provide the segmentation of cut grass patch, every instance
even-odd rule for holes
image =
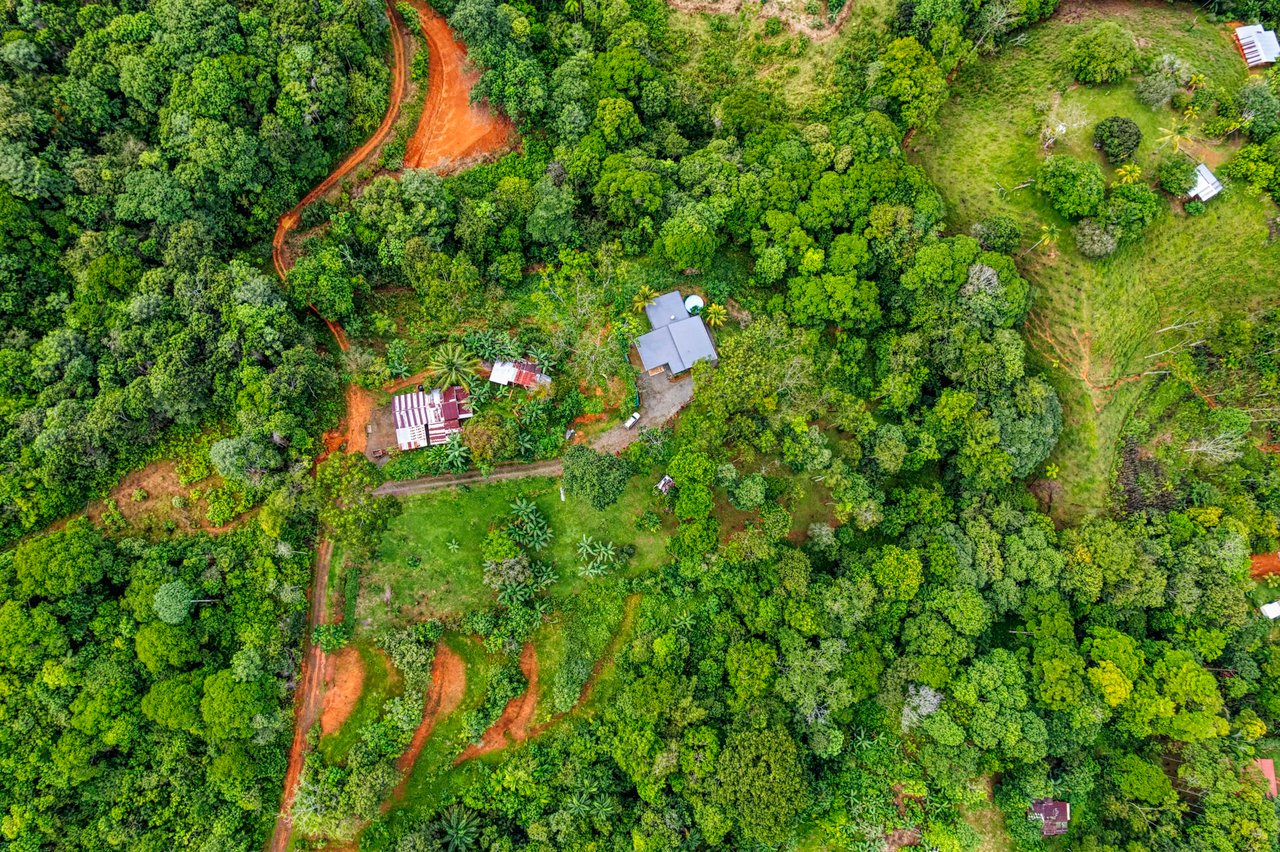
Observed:
[[[915,153],[948,204],[950,230],[964,234],[979,219],[1001,213],[1022,222],[1027,247],[1037,240],[1042,223],[1059,228],[1057,248],[1041,248],[1022,257],[1018,264],[1032,285],[1032,307],[1024,329],[1036,363],[1044,368],[1064,403],[1065,430],[1050,460],[1061,470],[1060,491],[1052,512],[1061,521],[1073,521],[1104,508],[1108,501],[1119,433],[1138,398],[1143,373],[1158,368],[1161,351],[1184,340],[1177,331],[1158,334],[1156,330],[1181,320],[1211,318],[1223,312],[1248,310],[1280,292],[1280,244],[1268,245],[1267,217],[1276,215],[1273,203],[1236,184],[1209,203],[1203,216],[1190,217],[1175,208],[1163,214],[1138,242],[1101,261],[1090,261],[1075,249],[1070,227],[1031,186],[1014,189],[1034,177],[1043,157],[1038,130],[1048,122],[1068,128],[1053,151],[1097,160],[1110,177],[1112,170],[1092,147],[1093,127],[1104,118],[1117,114],[1137,121],[1145,137],[1135,159],[1151,179],[1158,161],[1174,153],[1160,146],[1161,131],[1180,120],[1170,109],[1154,111],[1137,101],[1134,80],[1108,86],[1076,86],[1062,68],[1062,57],[1074,37],[1105,14],[1145,38],[1154,53],[1174,53],[1205,75],[1210,86],[1230,90],[1244,82],[1247,73],[1225,27],[1211,24],[1190,5],[1135,4],[1130,7],[1076,5],[1028,31],[1022,44],[965,70],[954,84],[955,97],[942,109],[936,134],[916,137]],[[1229,146],[1197,145],[1193,152],[1214,163],[1230,155]]]
[[[548,518],[554,537],[552,543],[536,557],[554,564],[560,577],[548,593],[555,599],[573,594],[589,582],[578,575],[577,542],[585,535],[621,546],[632,545],[636,550],[625,573],[630,576],[651,571],[665,562],[666,532],[645,533],[635,528],[635,519],[654,502],[654,476],[635,476],[619,501],[601,512],[576,498],[560,501],[558,479],[544,478],[505,481],[465,489],[449,489],[404,499],[404,511],[392,522],[375,561],[366,570],[359,615],[375,625],[410,623],[434,617],[448,618],[491,605],[494,595],[484,584],[480,547],[487,533],[507,520],[510,503],[520,496],[533,500]],[[415,568],[409,564],[412,556],[422,561]]]

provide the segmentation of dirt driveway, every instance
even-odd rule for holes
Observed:
[[[653,377],[641,371],[637,379],[640,401],[641,418],[633,428],[627,430],[621,424],[598,436],[593,443],[594,447],[602,452],[619,453],[637,439],[639,431],[644,428],[661,427],[693,400],[693,380],[687,373],[672,382],[665,373]]]

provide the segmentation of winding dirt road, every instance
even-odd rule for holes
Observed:
[[[423,115],[407,147],[406,166],[441,170],[458,168],[507,148],[512,138],[511,122],[470,103],[470,89],[479,75],[467,69],[465,48],[455,39],[445,20],[422,0],[409,0],[418,12],[430,52],[428,91]],[[267,850],[286,852],[292,829],[291,810],[299,784],[306,748],[306,734],[320,717],[326,685],[333,677],[332,659],[310,643],[311,628],[326,621],[327,580],[333,545],[326,541],[319,544],[310,595],[308,627],[295,702],[295,729],[289,757],[280,811]],[[387,15],[391,24],[392,76],[388,110],[374,134],[340,163],[338,167],[279,220],[272,244],[274,269],[283,281],[294,262],[288,251],[288,235],[298,227],[303,209],[322,196],[358,167],[374,158],[393,132],[408,87],[407,30],[390,0],[386,0]],[[322,457],[344,445],[348,452],[364,452],[367,437],[366,428],[373,406],[372,394],[352,384],[346,390],[347,410],[343,425],[325,436]],[[425,718],[415,742],[418,751],[444,707],[455,706],[465,685],[465,671],[460,659],[443,647],[437,657],[439,678],[433,678],[435,712],[430,722]],[[346,352],[351,346],[340,324],[325,320],[341,351]]]
[[[308,205],[321,197],[348,174],[372,156],[391,135],[405,95],[408,82],[406,51],[407,30],[395,10],[392,0],[386,0],[387,15],[391,25],[391,43],[393,55],[392,76],[388,109],[381,123],[372,136],[350,154],[333,172],[314,188],[293,208],[280,218],[273,239],[273,262],[277,273],[282,280],[294,262],[286,253],[286,240],[290,232],[298,226],[302,210]]]
[[[512,126],[509,120],[492,112],[483,105],[471,103],[470,93],[480,78],[479,72],[468,66],[466,50],[441,15],[422,0],[408,0],[419,14],[423,34],[429,46],[429,91],[418,126],[406,147],[405,168],[423,168],[438,171],[453,170],[507,147],[512,136]]]

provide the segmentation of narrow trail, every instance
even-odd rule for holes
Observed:
[[[508,702],[499,718],[484,734],[480,742],[468,746],[454,761],[454,766],[505,747],[508,743],[508,737],[515,742],[521,742],[529,737],[532,718],[536,709],[538,678],[538,663],[533,643],[527,643],[522,650],[519,662],[521,670],[529,683],[525,692]]]
[[[299,685],[295,695],[295,713],[294,736],[289,755],[281,806],[273,833],[267,848],[273,852],[283,852],[287,849],[292,828],[291,810],[299,782],[306,748],[306,734],[319,719],[323,703],[323,685],[328,677],[331,664],[330,657],[310,642],[312,629],[326,620],[327,581],[333,548],[333,544],[325,539],[318,547],[309,599],[309,616],[299,677]]]
[[[431,673],[431,683],[424,701],[423,718],[409,746],[396,762],[396,769],[404,775],[391,795],[381,806],[381,812],[386,813],[393,803],[402,799],[408,784],[412,770],[422,750],[439,720],[447,716],[458,708],[465,693],[466,685],[466,670],[464,660],[445,643],[441,642],[437,645]]]
[[[407,146],[406,167],[458,168],[508,148],[514,135],[510,121],[470,103],[470,90],[479,75],[466,69],[466,53],[442,17],[421,0],[409,0],[420,15],[420,23],[430,51],[428,91],[423,115]],[[318,549],[310,597],[308,627],[295,702],[295,728],[279,815],[267,848],[273,852],[286,852],[292,831],[291,808],[297,791],[306,749],[306,733],[320,719],[326,682],[332,679],[332,660],[309,642],[311,629],[326,620],[326,595],[332,544],[326,541]],[[394,0],[385,0],[391,29],[392,75],[388,109],[376,131],[278,221],[272,244],[273,265],[282,282],[293,264],[287,237],[298,227],[303,209],[324,195],[356,169],[376,157],[382,145],[392,136],[409,84],[407,53],[408,29],[395,10]],[[351,383],[346,390],[346,415],[338,428],[326,434],[317,462],[344,447],[349,452],[365,452],[368,425],[374,407],[372,394]],[[465,672],[461,659],[447,649],[436,658],[443,667],[437,716],[447,714],[439,708],[456,707],[465,686]],[[347,335],[338,323],[324,319],[341,352],[351,349]],[[431,730],[419,729],[408,765],[412,764]],[[462,674],[456,677],[450,674],[455,663]]]
[[[388,109],[381,123],[372,136],[350,154],[337,168],[279,220],[273,239],[273,262],[277,273],[282,280],[293,263],[286,250],[286,240],[290,232],[298,226],[302,210],[308,205],[321,197],[348,174],[375,154],[377,150],[391,135],[404,98],[408,81],[405,40],[408,33],[395,10],[393,0],[386,0],[386,8],[391,27],[391,43],[393,55],[392,76]]]
[[[626,599],[623,617],[617,631],[610,641],[605,651],[595,663],[591,674],[584,684],[579,696],[574,705],[569,711],[557,714],[528,733],[530,738],[537,737],[569,715],[579,712],[591,697],[604,667],[615,659],[619,648],[631,629],[638,604],[642,596],[638,593],[634,593]]]
[[[456,475],[443,475],[413,480],[386,482],[379,486],[373,493],[380,496],[410,496],[463,485],[469,485],[541,476],[559,476],[563,470],[562,464],[558,459],[532,463],[502,466],[487,475],[480,471],[471,471]]]

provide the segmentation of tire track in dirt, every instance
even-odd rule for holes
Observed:
[[[519,662],[521,670],[528,682],[528,687],[523,694],[509,701],[499,718],[484,734],[480,742],[468,746],[454,761],[453,766],[508,746],[508,737],[514,742],[521,742],[528,738],[537,700],[538,664],[534,645],[530,642],[523,647]]]
[[[293,208],[280,218],[273,239],[273,261],[277,273],[282,280],[293,263],[286,250],[286,240],[289,234],[299,223],[302,209],[323,195],[344,177],[372,156],[391,134],[403,100],[408,80],[405,39],[407,34],[391,0],[386,0],[386,9],[391,28],[391,44],[393,53],[392,76],[388,109],[380,125],[370,137],[344,160],[333,172],[314,188]]]
[[[281,806],[273,833],[267,848],[273,852],[286,852],[292,828],[291,809],[300,779],[306,745],[306,734],[318,720],[322,705],[323,687],[332,665],[328,655],[311,643],[310,636],[313,629],[326,620],[327,583],[333,548],[332,542],[325,540],[318,547],[310,597],[308,627],[304,640],[304,649],[299,678],[299,686],[295,694],[295,715],[294,738],[290,749]]]
[[[322,708],[319,719],[322,736],[338,731],[354,711],[363,689],[366,673],[363,657],[354,646],[346,646],[332,656],[333,665],[328,668],[332,677],[326,680],[321,704]]]
[[[396,769],[404,774],[390,797],[381,807],[383,813],[387,812],[393,803],[402,799],[408,783],[412,769],[438,721],[458,708],[465,693],[466,685],[466,669],[463,659],[445,643],[441,642],[437,645],[431,673],[431,683],[424,701],[423,717],[408,748],[396,762]]]
[[[466,49],[441,15],[423,0],[408,0],[419,15],[421,28],[429,50],[429,73],[427,98],[416,130],[407,145],[404,160],[405,168],[425,168],[437,171],[453,170],[508,148],[514,129],[508,119],[479,104],[472,103],[470,95],[481,74],[468,66]]]

